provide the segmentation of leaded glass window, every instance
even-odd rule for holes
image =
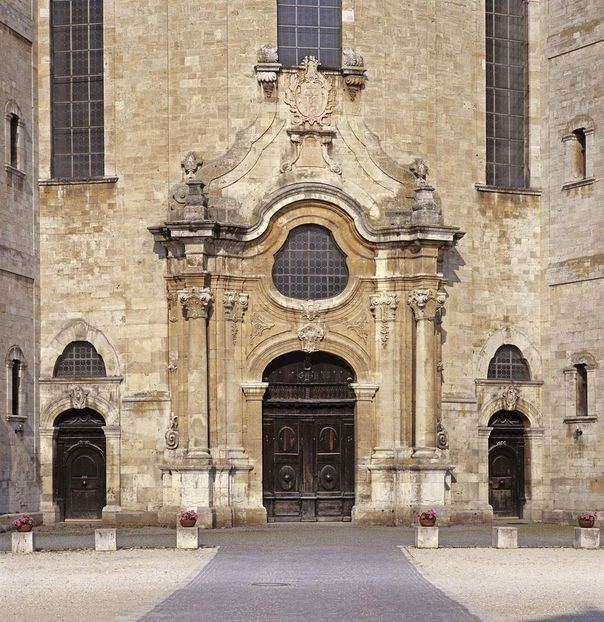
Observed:
[[[517,380],[530,380],[530,371],[527,361],[522,357],[522,353],[516,346],[510,345],[504,345],[499,348],[489,363],[488,374],[488,379]]]
[[[55,366],[54,373],[54,377],[98,377],[107,375],[104,362],[102,358],[91,343],[84,341],[76,341],[69,344],[65,349],[62,355],[58,357]]]
[[[296,66],[307,56],[313,56],[318,59],[323,68],[339,68],[341,64],[341,0],[277,0],[278,10],[278,36],[279,62],[286,66]]]
[[[527,48],[525,10],[525,0],[486,0],[486,116],[487,162],[486,179],[488,184],[503,187],[523,187],[527,185],[525,160],[526,154],[526,104],[527,82],[526,78]]]
[[[278,291],[289,298],[308,300],[331,298],[342,292],[348,283],[348,271],[345,254],[339,249],[329,230],[317,225],[303,225],[292,230],[283,246],[276,255],[272,273],[274,283]]]
[[[103,0],[51,0],[51,52],[52,56],[51,75],[52,122],[52,175],[57,178],[84,178],[104,175],[103,15]]]

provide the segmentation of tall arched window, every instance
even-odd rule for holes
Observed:
[[[341,0],[277,0],[278,10],[278,34],[279,62],[284,65],[291,66],[297,65],[307,56],[313,56],[318,59],[323,68],[339,68],[341,64]]]
[[[6,377],[7,397],[7,417],[27,417],[27,398],[26,373],[27,366],[25,360],[22,350],[17,346],[13,346],[9,351],[6,358],[6,363],[7,373]]]
[[[486,0],[486,160],[487,164],[486,177],[487,184],[495,186],[521,188],[527,186],[525,159],[526,153],[527,63],[526,0]]]
[[[510,345],[502,345],[496,352],[489,364],[488,373],[488,379],[515,380],[530,380],[530,370],[527,362],[523,357],[521,352],[516,346]]]
[[[76,341],[69,344],[65,349],[61,356],[57,359],[54,370],[54,377],[101,377],[106,375],[106,371],[104,362],[102,358],[91,343],[84,341]]]
[[[84,178],[104,175],[103,15],[103,0],[51,0],[51,89],[52,111],[52,176],[58,178]]]
[[[290,298],[312,300],[331,298],[342,292],[348,283],[348,271],[345,254],[340,250],[328,229],[317,225],[302,225],[292,230],[283,246],[276,255],[272,273],[275,286],[279,292]]]

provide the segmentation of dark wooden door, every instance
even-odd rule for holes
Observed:
[[[104,484],[105,460],[99,448],[92,444],[84,442],[70,451],[67,457],[65,472],[65,488],[66,492],[65,507],[65,513],[67,518],[93,519],[100,518],[105,497]]]
[[[525,500],[524,483],[524,433],[523,420],[519,414],[506,412],[502,412],[493,417],[490,424],[494,428],[489,439],[489,502],[493,508],[494,516],[521,517]]]
[[[275,362],[266,375],[269,386],[265,398],[263,424],[263,479],[264,501],[269,521],[310,521],[349,520],[354,502],[354,400],[349,385],[353,375],[350,369],[342,360],[325,354],[305,355],[301,353],[293,353]]]

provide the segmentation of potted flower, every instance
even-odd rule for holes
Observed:
[[[33,527],[33,519],[31,515],[27,514],[22,514],[16,519],[12,521],[12,525],[20,532],[30,532]]]
[[[418,515],[419,521],[421,526],[428,527],[432,527],[435,525],[437,518],[437,513],[433,509],[430,509],[419,512]]]
[[[180,512],[178,516],[181,527],[194,527],[196,522],[198,518],[198,514],[193,510],[185,510]]]
[[[592,528],[597,518],[597,512],[592,513],[588,512],[584,512],[576,516],[578,523],[581,528]]]

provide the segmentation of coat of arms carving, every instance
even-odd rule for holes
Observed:
[[[334,109],[335,101],[335,92],[333,86],[318,70],[319,61],[314,57],[305,57],[302,63],[302,71],[291,76],[289,86],[285,92],[284,99],[293,114],[294,124],[303,125],[310,127],[314,125],[320,126],[324,125],[325,121]]]

